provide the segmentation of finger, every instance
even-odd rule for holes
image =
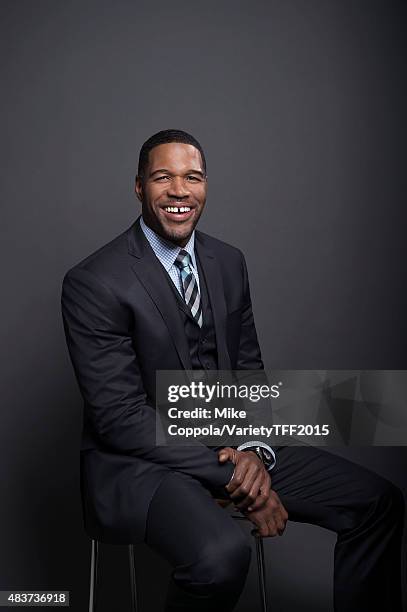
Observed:
[[[285,523],[288,519],[288,514],[285,508],[281,502],[281,501],[278,500],[278,511],[281,518],[281,521],[282,519]]]
[[[281,503],[282,511],[282,516],[284,521],[287,522],[289,518],[288,513],[283,505]]]
[[[285,529],[286,523],[283,519],[281,514],[279,513],[276,514],[278,515],[274,515],[274,519],[275,521],[276,527],[279,533],[281,532],[281,534],[283,533]]]
[[[232,460],[233,455],[232,451],[234,450],[229,447],[225,447],[218,452],[218,458],[221,463],[225,462],[227,460]]]
[[[281,536],[282,536],[285,531],[286,527],[286,523],[282,522],[284,523],[279,523],[277,526],[278,535]]]
[[[261,521],[259,520],[257,524],[257,529],[259,536],[264,537],[268,537],[269,535],[269,529],[268,525],[266,521]]]
[[[283,521],[286,522],[288,519],[288,514],[284,507],[281,504],[279,508],[280,515]]]
[[[268,522],[273,532],[273,535],[283,535],[286,525],[286,520],[285,516],[288,516],[284,508],[280,502],[277,495],[273,494],[273,490],[268,510]]]
[[[252,487],[254,485],[258,478],[261,478],[261,471],[256,465],[251,462],[249,462],[246,467],[246,471],[243,477],[243,480],[240,485],[235,491],[235,498],[239,497],[245,497],[249,494]],[[257,491],[259,487],[257,484]],[[238,474],[240,473],[238,469]]]
[[[226,487],[226,490],[231,494],[239,487],[244,483],[246,474],[249,472],[252,473],[252,470],[258,472],[264,469],[260,462],[258,462],[257,457],[255,462],[249,455],[249,453],[244,453],[242,452],[238,454],[235,454],[236,460],[236,466],[234,474],[231,480]],[[238,495],[242,496],[241,490]]]
[[[253,512],[258,510],[264,507],[267,502],[269,498],[269,494],[261,490],[260,491],[255,500],[247,509],[249,512]]]
[[[247,500],[249,505],[255,499],[250,497],[250,492],[252,487],[256,481],[258,477],[258,471],[256,467],[249,463],[247,470],[244,474],[242,480],[240,484],[234,491],[230,492],[230,497],[235,501],[240,501]]]
[[[259,475],[255,476],[252,483],[248,493],[241,501],[236,504],[240,510],[245,509],[253,509],[253,504],[255,504],[259,496],[260,491],[263,481],[263,475],[260,473]]]
[[[275,518],[272,518],[267,521],[267,522],[269,534],[269,537],[274,537],[278,535],[278,528],[275,520],[273,519]]]
[[[261,484],[258,491],[255,501],[247,508],[251,512],[257,510],[264,506],[270,496],[271,491],[270,486],[270,478],[267,471],[264,469],[261,475]]]
[[[244,478],[246,474],[247,468],[245,465],[240,462],[236,465],[232,478],[226,487],[225,487],[230,495],[244,482]]]

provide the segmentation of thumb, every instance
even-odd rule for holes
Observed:
[[[219,456],[219,461],[222,462],[226,461],[228,458],[228,453],[224,451],[220,451]]]

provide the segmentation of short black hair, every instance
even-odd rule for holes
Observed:
[[[149,152],[155,147],[162,144],[177,142],[191,145],[198,149],[201,155],[204,174],[206,175],[206,159],[202,148],[200,144],[193,136],[186,132],[181,130],[170,129],[168,130],[163,130],[153,135],[145,141],[140,150],[138,168],[138,176],[143,177],[144,172],[148,163]]]

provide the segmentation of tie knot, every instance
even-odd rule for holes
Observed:
[[[191,260],[190,256],[188,252],[182,249],[181,249],[174,263],[180,270],[186,268],[190,266]]]

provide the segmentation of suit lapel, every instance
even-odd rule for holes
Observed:
[[[182,320],[173,293],[166,277],[166,272],[154,253],[140,226],[139,217],[129,229],[127,235],[129,252],[133,257],[132,269],[154,302],[167,326],[168,330],[184,368],[188,370],[192,369],[188,344]],[[229,370],[231,366],[229,354],[227,348],[225,331],[227,322],[227,313],[224,289],[219,263],[211,250],[205,245],[203,236],[197,231],[195,235],[195,249],[204,275],[212,311],[216,336],[219,369]]]
[[[137,219],[128,232],[128,249],[133,258],[132,269],[157,307],[167,327],[183,366],[187,370],[192,369],[188,344],[183,324],[175,298],[165,276],[167,273],[155,255],[145,236]]]
[[[229,354],[227,349],[225,332],[227,321],[227,313],[224,288],[219,263],[212,251],[206,246],[200,232],[196,232],[195,237],[195,250],[199,258],[202,270],[204,275],[213,316],[216,338],[218,357],[218,369],[223,370],[230,369],[231,365]]]

